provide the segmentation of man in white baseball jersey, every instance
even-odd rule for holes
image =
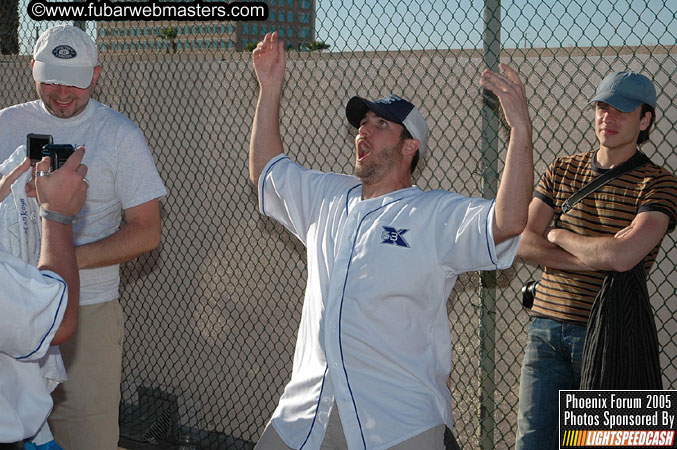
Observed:
[[[353,96],[346,108],[348,121],[357,128],[355,176],[312,171],[301,167],[284,154],[279,127],[280,100],[285,70],[285,55],[276,33],[267,35],[253,52],[253,63],[260,88],[250,145],[250,180],[258,186],[260,212],[279,221],[307,246],[308,280],[291,379],[270,422],[257,445],[257,449],[442,449],[445,427],[452,428],[451,395],[446,385],[451,369],[451,342],[446,303],[458,274],[468,271],[503,269],[512,265],[520,234],[525,226],[533,181],[531,126],[524,88],[515,71],[503,66],[504,75],[485,70],[481,84],[498,95],[511,132],[502,180],[496,200],[470,198],[448,191],[424,192],[412,184],[411,174],[417,158],[427,150],[428,128],[423,117],[410,102],[393,95],[375,102]]]

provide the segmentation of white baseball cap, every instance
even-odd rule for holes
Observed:
[[[46,30],[39,38],[34,46],[33,59],[33,76],[36,81],[41,83],[56,84],[79,87],[83,89],[89,87],[92,81],[94,69],[98,64],[98,53],[94,41],[80,28],[68,25],[59,25]]]

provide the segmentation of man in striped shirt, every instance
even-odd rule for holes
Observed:
[[[591,103],[595,106],[594,127],[599,146],[593,151],[557,158],[550,166],[537,187],[529,209],[529,218],[519,246],[518,255],[543,267],[543,274],[536,290],[524,359],[522,366],[516,450],[545,450],[558,448],[558,389],[578,389],[587,322],[593,302],[602,285],[606,271],[625,272],[643,260],[647,275],[654,262],[664,236],[675,228],[677,213],[677,178],[661,166],[651,163],[639,167],[613,180],[585,198],[566,214],[561,211],[565,200],[599,175],[626,161],[639,151],[638,146],[647,140],[650,128],[655,119],[656,93],[653,83],[645,76],[631,72],[618,72],[609,75],[601,82]]]

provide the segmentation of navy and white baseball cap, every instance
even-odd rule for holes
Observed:
[[[389,96],[375,101],[371,101],[357,96],[351,98],[348,102],[346,108],[346,115],[350,124],[359,129],[361,120],[363,119],[368,111],[372,111],[378,116],[395,123],[401,124],[409,133],[414,138],[420,141],[419,154],[421,158],[426,152],[429,133],[427,123],[423,117],[413,104],[403,99],[396,95],[392,94]]]
[[[624,112],[631,112],[643,104],[647,104],[655,108],[656,104],[656,90],[652,81],[645,76],[634,72],[617,72],[608,75],[602,80],[597,89],[595,95],[590,102],[601,102],[606,103],[618,110]]]
[[[94,41],[80,28],[68,25],[59,25],[46,30],[39,38],[34,46],[33,59],[33,76],[36,81],[41,83],[56,84],[79,87],[83,89],[89,87],[92,81],[94,69],[98,64],[98,53]]]

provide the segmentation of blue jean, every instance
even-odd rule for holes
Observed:
[[[515,450],[549,450],[558,448],[559,438],[558,420],[559,390],[578,389],[580,382],[581,364],[586,331],[586,327],[543,318],[534,318],[529,326],[528,339],[521,371],[518,422],[518,429]]]
[[[32,442],[26,441],[24,444],[24,450],[64,450],[53,440],[46,443],[39,445],[37,445]]]

